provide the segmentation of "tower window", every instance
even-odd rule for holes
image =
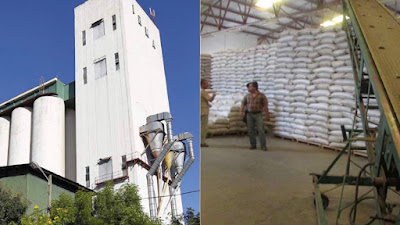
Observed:
[[[95,40],[105,35],[104,24],[104,22],[102,18],[101,20],[97,21],[96,22],[92,24],[91,28],[93,28],[93,39]]]
[[[147,27],[145,27],[145,34],[149,39],[149,32]]]
[[[135,14],[134,5],[132,5],[132,13]]]
[[[98,164],[99,166],[99,180],[101,181],[105,181],[112,180],[112,162],[111,157],[107,157],[109,158],[101,159],[100,160]]]
[[[116,30],[117,27],[116,22],[116,16],[114,15],[113,14],[112,19],[113,30]]]
[[[106,62],[106,58],[104,58],[100,60],[96,62],[95,62],[94,66],[95,72],[95,79],[98,79],[106,75],[107,75],[107,69]]]
[[[115,62],[116,70],[119,70],[120,69],[119,58],[119,54],[117,53],[115,53]]]
[[[83,31],[82,32],[82,43],[84,47],[86,44],[86,34],[85,30]]]
[[[152,47],[155,49],[156,48],[154,39],[152,42]]]
[[[122,158],[122,166],[121,164],[123,175],[126,176],[127,174],[127,166],[126,159],[126,155],[124,155],[120,158]]]
[[[86,171],[85,173],[86,187],[88,187],[89,189],[90,185],[90,178],[89,167],[86,167],[85,169]]]
[[[87,82],[87,69],[85,66],[83,69],[83,81],[85,85]]]
[[[141,27],[142,25],[141,18],[138,14],[138,23]]]

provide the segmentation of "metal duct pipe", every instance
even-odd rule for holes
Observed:
[[[170,119],[166,119],[165,122],[166,120],[167,130],[167,134],[168,142],[171,142],[173,139],[172,124],[172,118]]]
[[[178,184],[181,180],[182,178],[188,170],[195,159],[194,155],[193,144],[193,138],[192,134],[186,132],[182,134],[179,134],[177,140],[182,140],[186,139],[188,143],[189,153],[189,160],[186,164],[182,170],[173,181],[171,185],[171,187],[176,188]]]
[[[177,212],[176,200],[174,194],[175,196],[175,189],[174,189],[170,186],[169,185],[169,189],[171,197],[171,211],[172,217],[176,217],[178,213]]]
[[[160,121],[164,120],[166,121],[167,129],[167,137],[169,142],[171,142],[173,140],[172,123],[172,117],[170,113],[168,112],[164,112],[162,113],[161,113],[149,116],[146,118],[146,122],[149,123],[156,121]]]
[[[171,148],[175,141],[174,139],[172,142],[168,142],[164,147],[159,156],[155,161],[149,170],[146,176],[147,177],[148,189],[149,201],[150,213],[150,217],[152,218],[156,218],[157,207],[156,206],[154,193],[153,192],[154,188],[153,181],[152,177],[156,171],[160,163],[162,162],[170,148]]]

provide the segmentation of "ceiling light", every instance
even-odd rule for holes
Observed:
[[[325,23],[320,24],[320,26],[325,27],[331,26],[342,22],[343,20],[343,15],[340,15],[335,17],[331,20],[323,22]],[[345,18],[348,19],[348,17]]]
[[[258,1],[255,5],[255,6],[265,9],[272,8],[274,2],[275,3],[279,1],[281,0],[258,0]]]
[[[337,24],[332,21],[327,21],[319,25],[323,26],[321,27],[326,27],[331,26]]]
[[[332,19],[333,22],[338,23],[342,22],[343,20],[343,15],[339,15],[341,16],[338,16]]]

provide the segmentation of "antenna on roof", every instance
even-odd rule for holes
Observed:
[[[152,17],[153,22],[156,26],[155,14],[155,10],[150,8],[149,7],[150,13],[150,14]]]
[[[44,87],[45,79],[42,75],[40,78],[39,93],[42,94],[44,93]]]

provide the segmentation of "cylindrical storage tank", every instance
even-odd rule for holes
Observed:
[[[31,138],[32,111],[32,108],[28,107],[18,107],[12,111],[11,119],[10,138],[9,145],[8,164],[9,166],[14,165],[22,164],[26,164],[30,162]]]
[[[0,167],[7,166],[8,154],[9,143],[10,133],[10,117],[0,117]]]
[[[76,181],[76,122],[75,111],[71,109],[66,109],[65,114],[65,160],[66,170],[65,174],[67,178],[73,181]]]
[[[176,141],[173,146],[172,149],[172,150],[174,153],[174,164],[175,170],[178,174],[179,173],[182,171],[184,165],[185,153],[185,145],[180,141]]]
[[[32,156],[31,160],[37,163],[41,167],[62,176],[65,176],[65,109],[64,102],[60,97],[44,96],[35,100],[33,107],[32,143]]]

